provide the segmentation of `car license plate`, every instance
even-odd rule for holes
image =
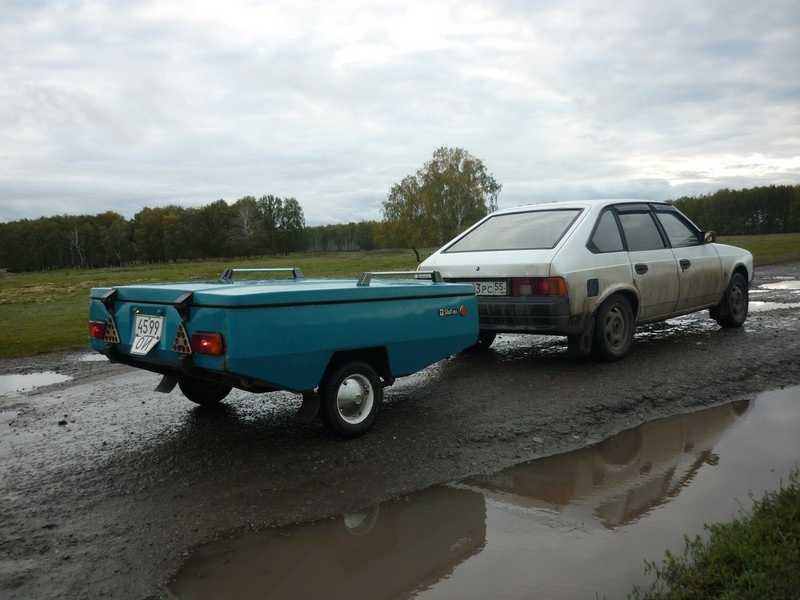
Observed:
[[[506,281],[482,281],[480,282],[474,282],[475,290],[476,295],[507,295],[507,290]]]
[[[135,335],[131,349],[131,354],[140,355],[146,355],[157,345],[162,336],[164,316],[153,316],[137,314],[135,318],[135,324],[134,331]]]

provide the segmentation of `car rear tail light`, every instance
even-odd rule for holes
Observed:
[[[198,332],[191,335],[191,347],[193,352],[199,354],[203,354],[215,356],[221,356],[224,351],[224,343],[222,335],[218,333],[210,333]]]
[[[511,285],[512,295],[519,296],[566,296],[568,293],[566,282],[562,277],[550,277],[548,278],[512,278]]]
[[[91,320],[88,324],[88,333],[89,337],[95,339],[104,340],[108,326],[108,324],[106,321],[96,320]]]

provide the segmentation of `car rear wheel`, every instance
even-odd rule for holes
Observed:
[[[351,361],[336,368],[320,387],[319,393],[320,399],[319,416],[324,425],[332,431],[346,438],[353,438],[363,435],[373,424],[377,417],[383,398],[383,387],[379,376],[372,366],[362,361]]]
[[[223,384],[208,381],[192,377],[182,377],[178,382],[178,386],[186,398],[195,403],[204,406],[215,405],[222,401],[230,392],[232,388]]]
[[[488,349],[492,344],[495,340],[496,336],[496,332],[480,330],[476,343],[466,349],[468,350],[475,351],[484,350]]]
[[[614,294],[601,305],[596,314],[592,347],[592,354],[600,360],[611,361],[619,360],[627,354],[632,343],[634,325],[632,308],[626,297],[620,294]]]
[[[739,273],[735,273],[731,278],[727,289],[721,303],[711,309],[711,315],[722,328],[734,328],[742,326],[746,319],[749,306],[749,298],[748,285],[744,276]]]

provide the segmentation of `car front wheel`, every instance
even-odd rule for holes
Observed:
[[[599,308],[595,317],[594,332],[592,343],[592,354],[600,360],[611,361],[619,360],[627,354],[632,343],[634,325],[633,312],[629,301],[622,294],[614,294],[605,301]]]
[[[744,276],[739,273],[735,273],[731,278],[727,289],[720,304],[711,309],[711,315],[722,328],[734,328],[742,326],[746,319],[749,306],[749,298],[748,285]]]

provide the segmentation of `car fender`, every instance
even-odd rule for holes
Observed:
[[[617,264],[603,264],[599,261],[587,268],[575,271],[573,265],[556,264],[550,276],[563,276],[567,280],[572,315],[589,317],[594,314],[601,304],[613,294],[618,292],[626,294],[630,300],[634,315],[638,318],[639,301],[640,297],[638,289],[634,285],[630,275],[631,269],[630,263],[626,260]],[[610,263],[607,258],[604,262]]]
[[[748,251],[738,247],[717,243],[712,245],[720,258],[723,270],[728,281],[735,272],[742,270],[746,272],[745,278],[748,282],[752,281],[754,274],[752,254]]]
[[[622,294],[627,297],[630,302],[632,311],[634,316],[634,322],[638,322],[640,309],[640,297],[637,288],[631,284],[622,283],[618,283],[600,290],[600,294],[596,297],[596,301],[590,314],[594,314],[597,310],[608,298],[617,293]]]

